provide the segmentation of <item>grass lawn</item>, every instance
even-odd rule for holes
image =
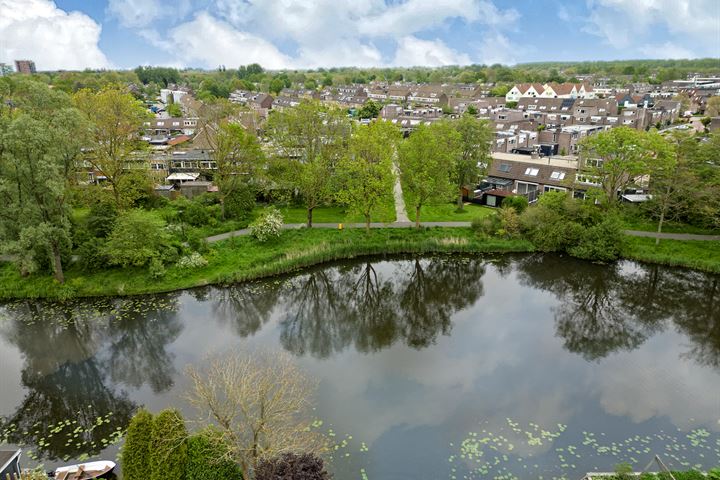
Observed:
[[[465,204],[463,210],[458,211],[456,203],[442,203],[444,204],[427,205],[422,207],[420,213],[421,222],[448,221],[465,221],[470,222],[476,218],[480,218],[496,214],[496,209],[488,207],[470,203]],[[408,216],[411,221],[415,221],[415,212],[413,208],[408,208]]]
[[[659,245],[655,246],[655,238],[631,237],[627,236],[625,246],[623,250],[623,257],[635,260],[672,266],[683,266],[720,274],[720,242],[710,241],[693,241],[661,240]]]
[[[368,233],[359,229],[304,229],[284,231],[279,239],[262,245],[249,236],[233,238],[213,245],[205,255],[209,265],[199,269],[187,270],[171,265],[167,267],[166,275],[158,279],[152,278],[147,269],[134,268],[105,270],[98,272],[84,272],[74,265],[66,269],[66,284],[57,284],[49,274],[21,277],[14,264],[0,262],[0,299],[27,298],[60,298],[125,295],[161,292],[212,284],[223,284],[284,273],[323,262],[366,255],[387,254],[449,252],[525,252],[534,250],[532,244],[522,240],[479,239],[469,228],[430,228],[426,229],[374,229]]]
[[[631,230],[648,231],[657,232],[657,222],[646,217],[637,205],[625,205],[621,211],[621,219],[624,229]],[[667,221],[663,223],[662,233],[679,233],[716,235],[720,234],[720,229],[707,229],[673,221]]]
[[[363,223],[365,218],[361,215],[350,215],[343,206],[324,206],[313,209],[313,223]],[[307,212],[305,206],[282,206],[278,208],[283,215],[284,223],[299,223],[303,224],[307,222]],[[375,222],[390,223],[395,221],[395,208],[392,202],[382,206],[382,207],[377,215],[371,219]],[[262,211],[262,207],[257,207],[253,213],[254,218]]]

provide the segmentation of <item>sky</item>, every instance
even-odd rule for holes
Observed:
[[[350,66],[425,66],[594,60],[720,57],[720,0],[234,0],[0,0],[0,63],[27,58],[35,60],[38,70],[101,68],[127,69],[140,65],[207,68],[228,67],[257,63],[268,69],[296,69]]]

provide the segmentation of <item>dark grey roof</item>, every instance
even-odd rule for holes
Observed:
[[[0,471],[4,470],[12,461],[20,455],[21,451],[20,449],[12,451],[6,450],[0,450]]]

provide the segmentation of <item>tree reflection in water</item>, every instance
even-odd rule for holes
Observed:
[[[40,456],[51,460],[77,458],[84,454],[93,455],[103,450],[119,428],[124,429],[136,407],[125,392],[113,386],[118,383],[137,388],[147,383],[156,393],[171,388],[174,373],[173,360],[165,349],[179,334],[182,328],[174,313],[176,298],[168,296],[159,301],[157,296],[141,300],[128,299],[107,301],[58,303],[22,302],[3,307],[3,317],[9,317],[2,325],[1,335],[19,349],[24,359],[21,381],[27,391],[22,402],[14,413],[0,422],[0,436],[17,445],[35,445]]]
[[[314,269],[307,273],[276,284],[276,288],[237,286],[218,292],[213,299],[213,309],[224,322],[233,322],[236,331],[243,336],[254,334],[278,310],[281,328],[280,341],[284,348],[297,355],[309,354],[318,358],[326,358],[351,346],[361,352],[374,352],[388,347],[398,341],[414,348],[424,348],[434,343],[439,335],[450,334],[453,313],[474,304],[483,294],[482,277],[485,271],[484,259],[463,257],[433,257],[424,259],[417,258],[406,262],[409,269],[394,269],[390,275],[379,272],[377,263],[368,261],[338,267]]]
[[[691,343],[687,356],[704,365],[720,367],[720,277],[691,270],[625,263],[601,265],[561,257],[533,255],[517,262],[521,281],[531,286],[551,292],[559,298],[560,305],[554,309],[556,334],[565,340],[565,348],[590,360],[598,360],[620,350],[633,350],[654,334],[663,330],[671,323],[688,337]]]

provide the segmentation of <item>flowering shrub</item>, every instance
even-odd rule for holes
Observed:
[[[203,267],[208,264],[207,260],[198,252],[193,252],[189,255],[183,256],[178,260],[177,265],[179,268],[186,269],[195,269]]]
[[[279,238],[283,223],[283,218],[281,214],[276,208],[271,206],[264,210],[261,214],[250,226],[250,231],[252,236],[261,242],[265,242],[273,238]]]

